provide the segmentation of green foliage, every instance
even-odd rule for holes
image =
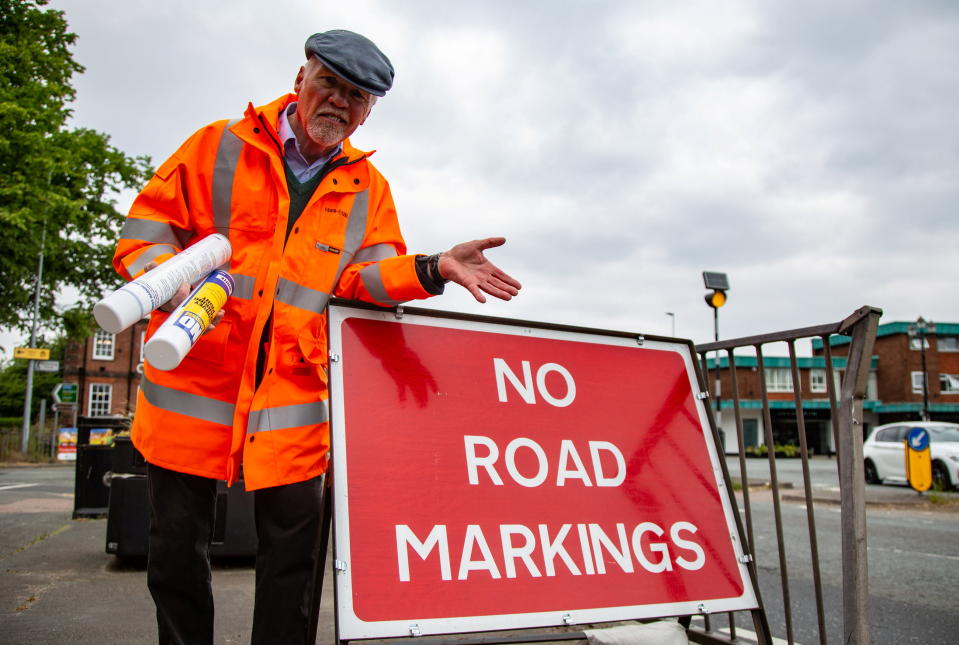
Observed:
[[[17,417],[18,423],[22,423],[27,367],[28,361],[15,359],[7,363],[0,371],[0,417]],[[35,370],[33,378],[33,391],[31,411],[31,419],[38,413],[41,399],[46,399],[49,405],[52,399],[51,394],[53,389],[63,378],[60,373],[39,372]],[[50,348],[52,360],[63,360],[66,337],[60,337],[52,343],[38,342],[36,346]]]
[[[80,341],[93,335],[96,328],[95,321],[90,308],[78,305],[65,310],[62,315],[62,341],[73,340]]]
[[[774,453],[777,458],[797,458],[801,456],[801,447],[793,444],[777,444],[774,445]],[[749,446],[745,448],[745,456],[750,457],[766,457],[768,452],[768,447],[765,444],[757,446]]]
[[[44,265],[40,308],[41,320],[48,324],[58,319],[54,297],[64,286],[77,288],[85,308],[121,282],[109,264],[123,215],[116,210],[114,196],[123,188],[138,188],[150,175],[148,157],[129,157],[109,144],[109,136],[86,128],[68,129],[67,124],[75,94],[71,78],[84,70],[73,58],[69,49],[77,35],[68,32],[63,12],[45,9],[46,0],[0,0],[0,143],[0,285],[0,326],[26,330],[30,325],[38,255],[43,251]]]

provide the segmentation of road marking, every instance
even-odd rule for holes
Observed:
[[[37,486],[39,484],[33,483],[24,483],[22,484],[15,484],[3,486],[0,486],[0,491],[7,490]]]
[[[896,548],[891,548],[868,546],[867,551],[887,551],[899,555],[909,555],[926,556],[934,558],[939,558],[959,561],[959,556],[932,553],[909,551]]]

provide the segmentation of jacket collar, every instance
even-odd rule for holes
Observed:
[[[265,146],[272,154],[282,150],[282,144],[279,139],[278,128],[280,112],[297,99],[297,95],[291,93],[280,97],[270,103],[256,107],[249,103],[242,121],[234,126],[232,131],[246,141],[261,148]],[[349,139],[345,139],[342,144],[342,154],[350,163],[358,161],[373,154],[376,150],[364,151],[351,146]]]

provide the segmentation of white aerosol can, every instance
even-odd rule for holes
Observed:
[[[211,323],[218,311],[223,307],[234,288],[234,281],[230,274],[221,270],[215,270],[182,302],[158,328],[144,347],[144,354],[148,363],[155,368],[161,370],[171,370],[178,366]]]
[[[213,270],[229,261],[232,250],[228,238],[215,232],[110,294],[94,306],[93,313],[99,326],[107,332],[119,333],[171,299],[182,284],[195,284]]]

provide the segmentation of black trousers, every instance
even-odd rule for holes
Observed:
[[[147,571],[148,586],[156,606],[160,645],[209,645],[213,643],[214,609],[209,547],[214,521],[216,494],[216,480],[176,472],[148,463],[150,514],[150,538]],[[280,644],[306,644],[309,632],[310,612],[322,519],[322,476],[303,482],[259,490],[254,493],[254,510],[258,542],[252,637],[253,645]]]

